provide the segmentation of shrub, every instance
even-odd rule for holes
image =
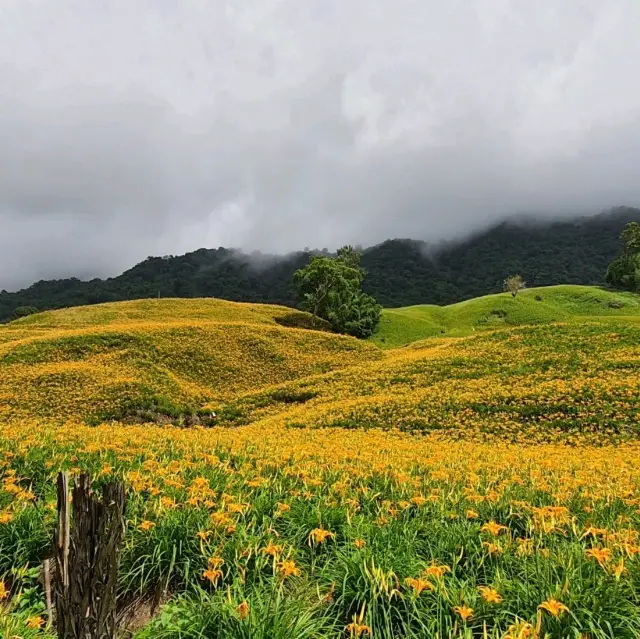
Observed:
[[[16,320],[33,314],[40,313],[39,309],[33,306],[22,306],[14,309],[12,315],[12,320]]]

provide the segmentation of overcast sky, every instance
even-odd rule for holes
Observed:
[[[533,212],[550,217],[640,202],[640,0],[233,0],[0,0],[0,288],[13,289],[44,277],[114,275],[151,254],[176,254],[202,247],[230,246],[279,252],[310,246],[334,248],[344,242],[371,244],[392,236],[437,240],[463,235],[512,213]]]

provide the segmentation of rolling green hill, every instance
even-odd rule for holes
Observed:
[[[424,338],[439,336],[464,336],[479,330],[494,329],[499,327],[569,321],[576,318],[583,320],[595,317],[640,316],[640,296],[630,293],[613,291],[597,287],[569,285],[525,289],[514,298],[507,293],[484,296],[447,306],[423,305],[384,310],[379,328],[372,340],[383,348],[396,348]]]

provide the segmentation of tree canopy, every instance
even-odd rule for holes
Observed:
[[[623,246],[621,254],[611,262],[606,273],[606,281],[615,287],[631,291],[640,291],[640,225],[636,222],[629,222],[624,228],[620,235]]]
[[[512,275],[505,279],[503,287],[505,291],[510,293],[514,298],[516,297],[518,292],[525,287],[525,283],[520,275]]]
[[[318,317],[329,322],[334,331],[363,338],[372,334],[379,322],[381,309],[373,297],[362,292],[361,287],[365,272],[360,265],[360,254],[350,246],[344,246],[338,250],[335,257],[320,255],[313,256],[308,265],[296,271],[293,278],[301,306],[313,314],[314,318]]]
[[[35,307],[31,306],[21,306],[23,307],[18,307],[14,309],[12,315],[12,319],[17,319],[38,313],[39,309]]]

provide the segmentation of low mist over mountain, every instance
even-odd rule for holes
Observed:
[[[462,242],[435,246],[409,239],[394,239],[364,250],[362,262],[367,272],[363,288],[385,306],[392,307],[424,303],[446,304],[501,290],[503,280],[508,274],[520,273],[530,286],[559,284],[601,284],[608,264],[620,249],[619,234],[627,221],[640,220],[640,209],[618,208],[608,213],[564,222],[538,222],[520,219],[503,222]],[[308,262],[311,251],[302,251],[281,257],[250,254],[226,248],[203,249],[180,256],[150,257],[117,277],[84,281],[74,278],[38,282],[20,292],[0,292],[0,320],[10,320],[15,309],[24,306],[34,306],[41,310],[70,306],[149,297],[217,297],[234,301],[268,302],[295,306],[295,297],[292,282],[293,272]]]
[[[0,83],[8,88],[0,102],[0,289],[15,290],[43,278],[112,277],[147,255],[181,254],[205,246],[229,246],[284,255],[305,246],[375,245],[390,237],[422,238],[432,244],[485,230],[511,214],[532,213],[550,222],[593,213],[621,203],[640,207],[640,84],[633,81],[633,60],[640,60],[640,3],[636,0],[568,0],[541,4],[522,0],[376,0],[375,6],[361,0],[245,0],[238,2],[103,1],[3,2],[0,24]]]

